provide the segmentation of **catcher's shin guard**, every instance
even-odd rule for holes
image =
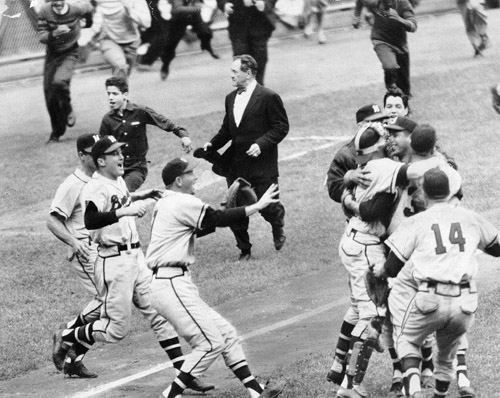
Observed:
[[[373,352],[378,346],[378,339],[380,335],[384,318],[380,317],[374,317],[370,323],[367,329],[367,336],[361,347],[357,356],[355,364],[354,379],[353,381],[354,385],[360,385],[364,378],[366,371],[368,367],[369,361]]]

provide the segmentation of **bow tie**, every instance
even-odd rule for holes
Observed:
[[[237,90],[237,94],[242,94],[242,93],[247,91],[247,88],[238,88]]]

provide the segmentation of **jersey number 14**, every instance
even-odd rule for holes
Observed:
[[[452,223],[450,228],[449,237],[449,241],[451,244],[455,244],[459,245],[460,252],[464,252],[466,240],[463,236],[461,227],[460,223]],[[435,236],[436,242],[435,252],[438,256],[440,254],[444,254],[447,252],[446,248],[443,244],[443,241],[439,224],[433,224],[431,228],[433,231]]]

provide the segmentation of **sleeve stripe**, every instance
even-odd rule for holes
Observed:
[[[392,243],[390,240],[386,240],[385,243],[396,256],[399,260],[403,262],[407,262],[408,260]]]
[[[201,226],[203,219],[204,218],[207,206],[204,203],[203,205],[200,212],[196,225],[197,228],[201,230],[202,229]]]

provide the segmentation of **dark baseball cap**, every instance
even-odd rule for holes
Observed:
[[[78,152],[83,151],[88,148],[93,148],[94,144],[98,142],[100,138],[98,134],[86,134],[79,136],[77,139],[77,150]]]
[[[356,113],[356,124],[364,121],[372,121],[384,119],[389,117],[379,106],[375,104],[367,105],[359,109]]]
[[[124,145],[126,143],[118,142],[115,137],[110,135],[106,135],[100,139],[97,143],[95,143],[92,149],[92,156],[95,164],[97,164],[97,159],[103,155],[110,153],[114,151]]]
[[[407,117],[403,116],[398,116],[393,124],[389,124],[385,125],[386,131],[387,129],[389,133],[396,133],[399,131],[406,131],[412,134],[418,125],[416,122]]]
[[[411,140],[410,144],[412,149],[417,153],[427,153],[435,147],[437,140],[436,132],[434,128],[430,125],[424,124],[416,127],[411,136]]]
[[[424,173],[423,189],[425,193],[429,199],[443,199],[447,198],[450,194],[450,185],[448,177],[445,172],[437,168],[433,168]]]
[[[165,164],[167,165],[163,168],[162,175],[162,179],[166,187],[167,186],[173,183],[177,177],[181,176],[181,175],[191,171],[197,166],[194,160],[189,160],[189,161],[185,158],[176,158]]]

